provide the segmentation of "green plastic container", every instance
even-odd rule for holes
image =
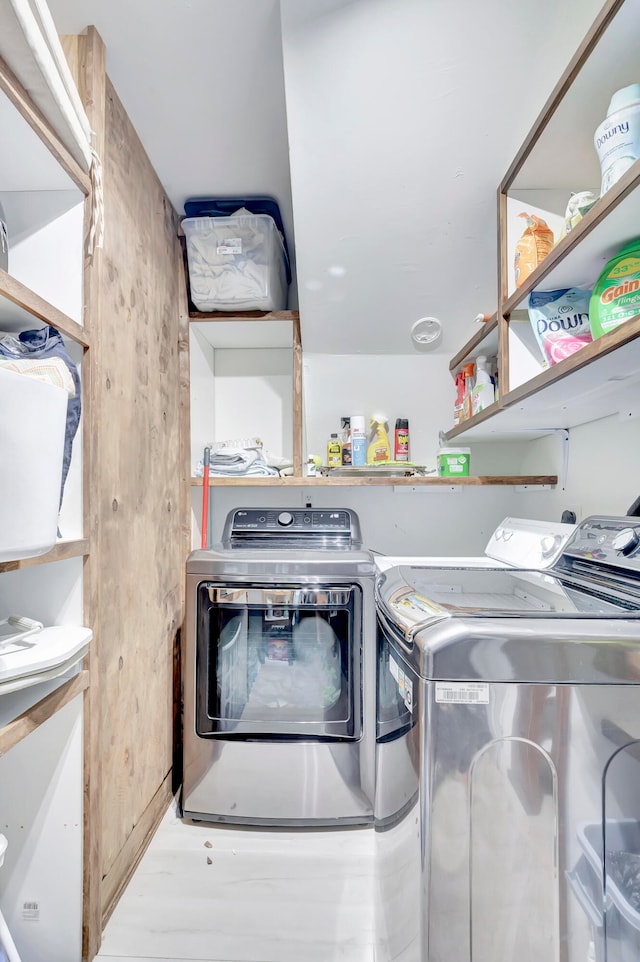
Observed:
[[[462,447],[444,447],[439,450],[437,458],[439,475],[443,477],[467,477],[470,473],[470,449]]]
[[[640,313],[640,237],[626,245],[608,263],[597,280],[591,296],[589,308],[589,318],[592,336],[594,340],[613,330],[629,319]]]

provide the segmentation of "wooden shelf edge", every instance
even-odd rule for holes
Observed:
[[[500,399],[470,418],[463,421],[463,422],[446,432],[444,436],[447,441],[452,440],[464,434],[471,428],[480,424],[496,415],[504,407],[504,399],[501,397]]]
[[[407,487],[445,487],[460,486],[557,485],[557,475],[517,476],[472,476],[455,478],[434,476],[425,476],[412,477],[341,477],[337,478],[325,477],[308,478],[304,477],[256,478],[217,478],[209,480],[209,486],[236,487],[340,487],[369,486],[392,487],[398,486]],[[202,487],[203,482],[202,478],[191,478],[192,487]]]
[[[89,539],[84,539],[69,541],[59,541],[48,553],[29,558],[11,561],[0,562],[0,573],[4,573],[40,565],[48,564],[77,557],[83,557],[89,554]]]
[[[527,278],[525,282],[510,295],[502,306],[502,313],[507,316],[520,307],[526,308],[526,300],[532,291],[541,288],[545,278],[557,265],[578,248],[582,240],[587,236],[631,193],[640,186],[640,160],[637,160],[633,165],[604,196],[600,198],[570,233],[565,236],[551,251],[534,272]]]
[[[60,139],[39,109],[34,103],[29,93],[22,85],[3,59],[0,57],[0,88],[8,98],[70,178],[87,197],[91,191],[91,181],[89,173],[83,169]]]
[[[234,312],[212,312],[208,313],[196,311],[190,311],[188,316],[191,320],[216,321],[253,320],[260,321],[281,320],[294,322],[299,320],[299,311],[295,310],[285,310],[283,311],[272,311],[266,312],[256,311]]]
[[[25,310],[39,320],[56,328],[60,333],[69,337],[87,349],[90,345],[89,335],[82,326],[5,271],[0,268],[0,295],[5,297],[18,307]]]
[[[53,692],[11,722],[0,729],[0,757],[29,735],[60,710],[79,694],[89,687],[89,670],[83,669]]]
[[[495,312],[488,321],[481,324],[476,332],[450,362],[449,367],[451,372],[455,372],[460,365],[483,340],[497,327],[498,321],[498,316]]]
[[[580,350],[542,372],[523,384],[505,394],[503,398],[503,407],[507,408],[537,393],[549,385],[568,376],[640,337],[640,313],[626,321],[617,328],[581,348]]]
[[[600,12],[545,103],[528,135],[509,168],[500,186],[500,190],[506,192],[523,166],[564,97],[622,4],[625,0],[607,0]]]

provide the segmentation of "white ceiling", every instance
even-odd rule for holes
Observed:
[[[474,333],[473,316],[496,308],[496,189],[517,149],[601,5],[600,0],[459,0],[184,0],[48,0],[59,33],[77,33],[94,23],[107,46],[107,70],[175,207],[181,215],[186,197],[270,193],[280,202],[290,247],[295,251],[304,350],[311,353],[411,353],[409,327],[420,316],[436,315],[445,330],[439,352],[449,357]]]

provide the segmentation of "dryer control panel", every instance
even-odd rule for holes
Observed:
[[[276,547],[286,541],[302,542],[320,548],[326,543],[356,548],[361,546],[359,522],[354,512],[348,509],[273,508],[234,509],[227,517],[223,534],[223,544],[234,547],[250,544],[254,547],[258,542],[265,547]]]

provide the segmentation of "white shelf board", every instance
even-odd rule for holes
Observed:
[[[640,41],[640,0],[625,0],[563,98],[513,183],[513,188],[526,189],[549,187],[567,188],[573,191],[583,190],[600,181],[600,167],[593,140],[595,131],[605,118],[612,94],[621,88],[640,81],[640,67],[638,59],[638,45]]]
[[[192,321],[190,323],[208,343],[216,349],[252,349],[293,348],[293,323],[288,320],[257,319],[238,320]]]
[[[616,414],[622,417],[640,416],[640,336],[634,340],[551,383],[546,384],[533,394],[506,407],[481,423],[456,436],[455,441],[479,440],[492,441],[512,439],[516,436],[540,437],[552,430],[570,428]]]

